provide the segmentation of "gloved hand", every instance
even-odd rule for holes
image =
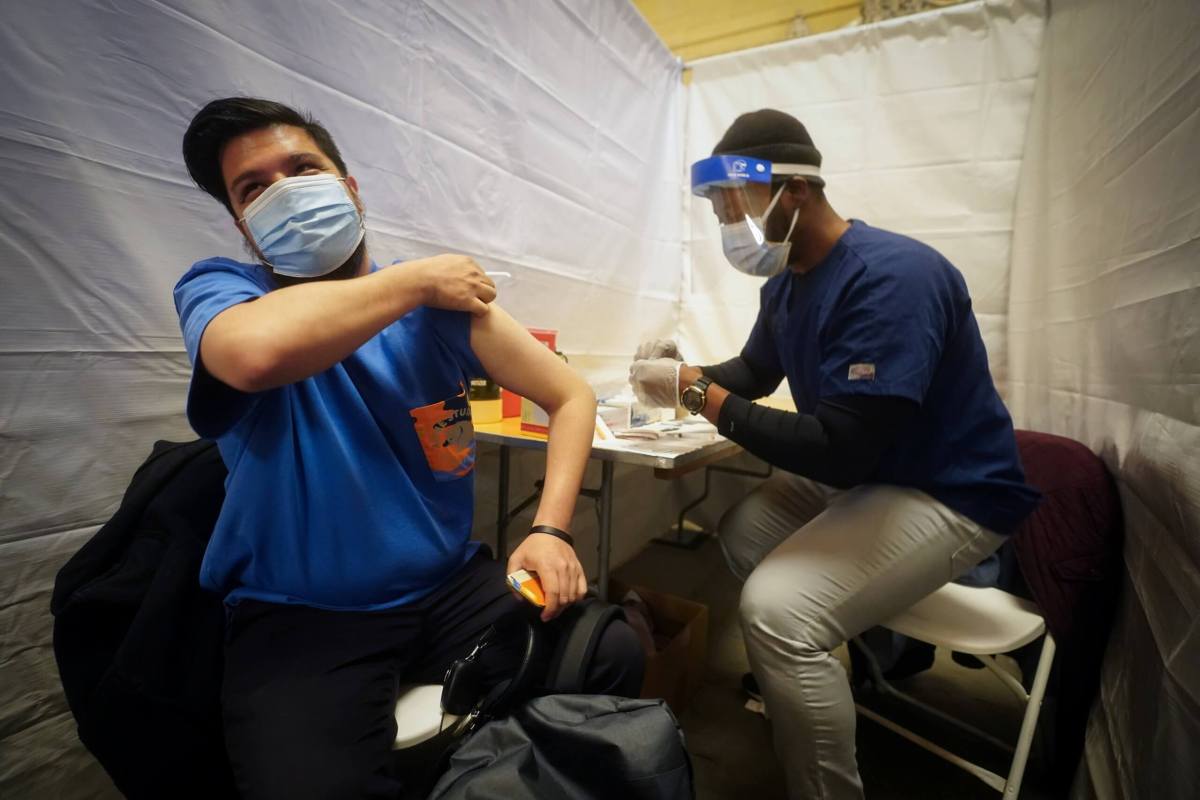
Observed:
[[[678,376],[682,362],[668,357],[637,360],[630,366],[629,381],[639,402],[646,406],[665,408],[673,408],[679,403]]]
[[[672,340],[657,339],[646,341],[639,345],[634,357],[634,361],[663,358],[671,358],[679,361],[683,360],[679,352],[677,344]]]

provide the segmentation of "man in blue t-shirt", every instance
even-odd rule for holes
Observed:
[[[586,593],[586,580],[568,532],[593,436],[595,401],[589,386],[496,305],[494,284],[470,257],[448,254],[379,268],[368,256],[360,191],[326,128],[278,102],[228,97],[208,103],[192,120],[182,143],[187,168],[198,185],[225,206],[257,263],[215,257],[195,264],[175,287],[175,300],[193,371],[187,402],[188,419],[199,434],[216,440],[229,472],[224,503],[201,567],[200,583],[224,596],[229,610],[222,700],[227,748],[243,798],[398,797],[403,785],[391,759],[397,686],[407,683],[440,683],[449,664],[465,655],[489,626],[508,617],[524,603],[506,588],[505,571],[536,570],[546,595],[547,637],[554,640],[561,612]],[[466,386],[478,376],[487,376],[546,408],[551,420],[545,482],[531,532],[502,565],[470,539],[476,450]],[[605,629],[585,681],[587,691],[635,695],[641,684],[642,655],[633,631],[621,621]],[[483,688],[510,673],[520,655],[520,640],[485,651]]]
[[[753,675],[770,710],[775,742],[792,798],[857,798],[863,795],[855,759],[855,709],[845,673],[830,650],[896,614],[991,555],[1037,503],[1038,494],[1025,483],[1010,417],[996,391],[963,276],[938,252],[912,239],[838,216],[824,197],[820,154],[798,119],[767,108],[738,117],[708,158],[693,165],[693,192],[712,201],[726,257],[739,271],[768,279],[761,289],[759,315],[740,356],[714,366],[683,365],[673,342],[644,343],[631,366],[631,383],[644,402],[684,406],[714,422],[721,433],[782,470],[730,510],[720,522],[721,543],[734,574],[743,579],[741,620]],[[773,410],[750,402],[773,392],[786,376],[797,411]]]

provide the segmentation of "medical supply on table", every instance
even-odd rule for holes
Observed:
[[[509,574],[506,579],[509,588],[521,597],[540,609],[545,606],[545,595],[535,572],[520,569]]]
[[[632,421],[632,403],[612,400],[598,402],[597,415],[613,433],[631,427]]]
[[[601,416],[597,413],[595,421],[594,436],[594,441],[612,441],[617,437]]]
[[[487,378],[471,378],[469,389],[469,400],[471,412],[472,422],[476,424],[496,423],[502,420],[502,404],[500,387],[494,382]]]

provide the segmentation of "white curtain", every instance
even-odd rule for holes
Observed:
[[[42,0],[8,8],[0,34],[3,74],[0,90],[0,578],[0,797],[94,797],[98,783],[73,733],[50,655],[49,591],[55,570],[109,514],[155,438],[193,439],[182,414],[188,367],[171,298],[171,287],[193,261],[212,255],[246,257],[226,211],[189,183],[179,151],[190,117],[210,98],[243,94],[275,99],[310,111],[331,130],[364,194],[372,255],[380,263],[447,250],[473,254],[490,269],[514,273],[500,300],[524,324],[561,329],[560,348],[587,361],[624,360],[642,335],[667,335],[674,326],[681,271],[679,65],[629,3],[593,0],[458,2],[447,0],[259,0],[251,4],[224,0]]]
[[[1091,719],[1076,795],[1106,798],[1190,798],[1200,796],[1200,767],[1195,756],[1200,734],[1200,308],[1200,9],[1194,0],[1129,3],[1118,0],[1054,0],[1018,196],[1009,311],[1010,404],[1019,425],[1076,438],[1101,454],[1118,479],[1125,515],[1126,584],[1104,666],[1100,696]]]
[[[839,214],[915,237],[938,249],[965,274],[996,380],[1004,389],[1005,334],[1013,205],[1039,57],[1046,10],[1043,0],[987,0],[695,62],[687,95],[685,152],[688,163],[706,156],[738,114],[769,106],[793,114],[805,124],[822,154],[827,197]],[[681,329],[685,355],[699,363],[712,363],[736,355],[745,341],[757,310],[759,281],[732,271],[722,255],[718,230],[707,202],[685,200],[689,274],[685,277]]]

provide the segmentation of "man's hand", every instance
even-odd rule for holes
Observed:
[[[443,254],[400,264],[393,267],[413,271],[418,280],[424,305],[442,309],[467,312],[477,315],[486,314],[497,293],[494,282],[470,256],[455,254]]]
[[[541,615],[542,621],[548,621],[556,617],[568,606],[583,597],[588,589],[583,569],[573,549],[563,540],[547,534],[532,533],[514,551],[508,560],[507,572],[511,573],[519,569],[536,572],[545,596],[546,604]]]
[[[647,341],[639,345],[634,357],[634,361],[663,358],[672,358],[678,361],[683,361],[677,345],[673,340],[656,339]]]
[[[629,381],[639,402],[652,407],[673,408],[679,404],[679,371],[682,363],[670,357],[635,361],[630,366]]]
[[[703,375],[702,371],[697,367],[685,364],[681,364],[679,370],[678,375],[677,396],[681,396],[684,389],[691,385]]]

